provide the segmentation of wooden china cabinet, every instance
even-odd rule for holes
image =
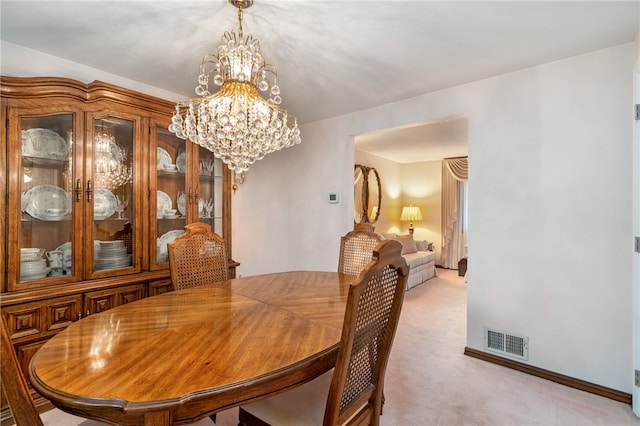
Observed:
[[[26,377],[30,359],[45,341],[74,321],[125,303],[171,290],[166,244],[181,234],[186,224],[197,221],[209,223],[213,230],[225,238],[231,257],[230,171],[208,151],[176,137],[167,130],[174,107],[171,102],[98,81],[88,84],[64,78],[27,78],[1,77],[1,118],[6,127],[2,133],[3,148],[0,152],[0,183],[5,194],[0,200],[0,220],[3,232],[0,246],[1,288],[0,307]],[[2,424],[11,416],[5,401],[2,397]],[[235,277],[236,262],[230,260],[230,276]],[[47,404],[33,391],[36,404]]]

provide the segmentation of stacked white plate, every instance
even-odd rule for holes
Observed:
[[[96,246],[96,254],[94,262],[95,269],[98,270],[110,269],[129,266],[131,265],[131,255],[127,254],[127,250],[122,240],[116,240],[112,241],[100,241]]]
[[[26,262],[39,260],[43,259],[43,256],[45,252],[45,248],[26,247],[20,249],[20,254],[21,262]]]
[[[20,265],[20,280],[28,280],[46,277],[50,269],[47,266],[46,260],[43,258],[36,258],[32,259],[26,260],[21,260]]]

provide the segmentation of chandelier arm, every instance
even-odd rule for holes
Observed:
[[[217,54],[211,53],[207,53],[207,54],[203,56],[203,58],[201,62],[201,66],[205,65],[206,64],[212,64],[215,68],[220,61],[220,59]],[[207,59],[209,58],[214,58],[212,59]]]
[[[201,65],[201,73],[202,73],[208,77],[212,75],[215,72],[219,72],[218,65],[220,61],[217,55],[209,54],[203,58]],[[214,60],[207,60],[208,57],[215,58],[215,62]],[[210,64],[209,70],[205,71],[207,67],[208,64]]]
[[[264,61],[261,65],[257,70],[255,74],[256,83],[262,72],[271,74],[272,76],[276,78],[278,77],[277,70],[275,66]]]

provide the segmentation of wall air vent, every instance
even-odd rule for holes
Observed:
[[[500,331],[485,328],[484,339],[485,345],[485,349],[494,352],[516,358],[523,360],[528,360],[528,337],[520,336]]]

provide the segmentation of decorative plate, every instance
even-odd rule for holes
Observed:
[[[170,155],[167,151],[162,148],[158,147],[157,150],[157,170],[165,170],[172,165],[172,160]]]
[[[50,221],[63,220],[64,216],[71,212],[71,204],[66,192],[60,187],[52,185],[35,185],[24,194],[27,199],[25,211],[33,217],[41,220]]]
[[[182,216],[186,216],[186,202],[184,193],[181,193],[178,198],[177,201],[177,207]],[[204,203],[202,199],[199,199],[199,212],[204,210]]]
[[[180,235],[184,234],[185,230],[173,230],[167,232],[157,239],[157,262],[166,262],[168,259],[168,253],[167,244],[175,240]]]
[[[185,151],[181,151],[178,155],[176,160],[176,164],[177,168],[180,173],[186,173],[186,155]]]
[[[186,201],[185,194],[181,193],[178,198],[177,201],[177,207],[182,216],[186,216]]]
[[[27,157],[60,160],[65,160],[68,155],[68,147],[66,141],[57,133],[51,130],[42,128],[27,129],[22,131],[22,155]]]
[[[165,210],[169,210],[172,209],[172,201],[168,194],[162,191],[158,190],[157,193],[157,218],[162,219],[164,215]]]
[[[97,188],[94,193],[94,220],[100,220],[107,219],[115,213],[117,205],[117,200],[114,194],[110,191],[106,189],[102,188]]]
[[[27,207],[28,207],[29,201],[29,196],[28,196],[26,191],[22,191],[21,196],[21,208],[22,212],[25,212]]]
[[[66,242],[62,244],[55,249],[57,251],[63,251],[67,249],[71,249],[72,247],[72,242]]]

